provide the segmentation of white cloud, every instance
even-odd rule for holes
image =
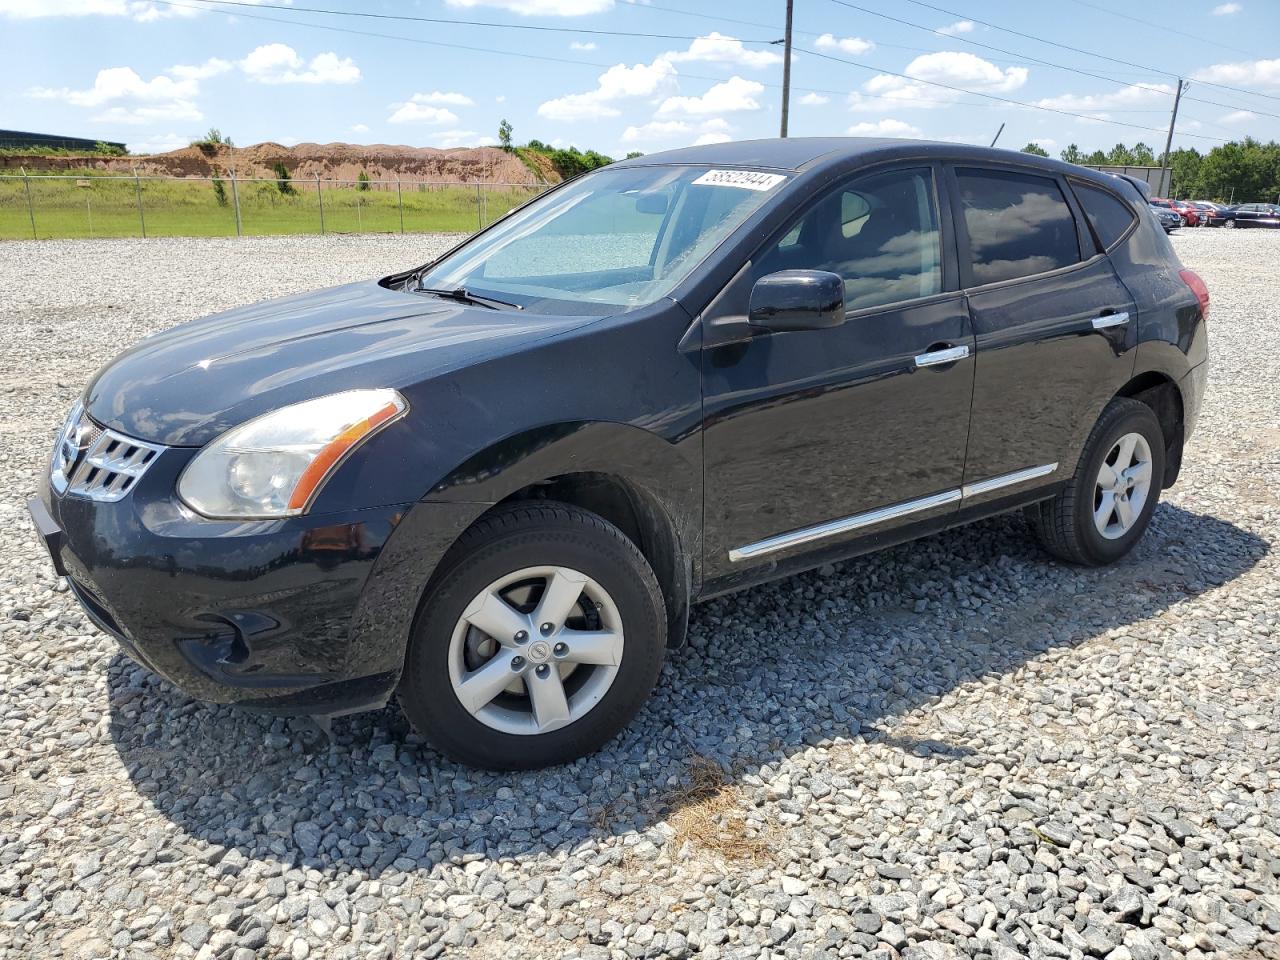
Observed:
[[[970,33],[974,30],[974,22],[967,20],[959,20],[947,26],[939,28],[937,32],[943,34],[951,36]]]
[[[496,8],[527,16],[575,16],[605,12],[612,9],[614,5],[613,0],[445,0],[448,6],[463,8],[471,8],[484,6]]]
[[[290,46],[279,42],[258,46],[237,64],[250,79],[266,84],[352,84],[361,79],[360,69],[351,58],[339,58],[335,52],[325,52],[317,55],[307,62]]]
[[[399,124],[433,124],[440,125],[455,124],[459,122],[458,116],[446,107],[433,105],[411,99],[409,101],[393,104],[391,113],[388,118],[389,122]]]
[[[196,81],[209,78],[230,71],[235,65],[229,61],[214,57],[207,60],[202,64],[196,65],[175,65],[169,69],[169,73],[182,79]]]
[[[677,120],[670,121],[654,121],[638,126],[627,126],[622,135],[623,143],[636,143],[669,142],[691,132],[693,128],[688,122]]]
[[[434,137],[431,145],[446,149],[465,147],[473,147],[486,145],[492,142],[492,138],[487,138],[474,131],[468,130],[451,130],[442,132]]]
[[[33,88],[28,94],[34,98],[58,100],[77,107],[105,108],[92,118],[96,121],[127,124],[142,124],[163,120],[201,120],[202,115],[193,99],[199,89],[197,79],[189,77],[176,79],[163,74],[146,81],[130,67],[114,67],[98,71],[92,88],[84,90],[65,88]]]
[[[444,92],[436,90],[429,93],[414,93],[407,102],[418,104],[458,106],[474,106],[474,100],[467,95],[457,92]]]
[[[816,48],[822,50],[830,50],[837,49],[843,52],[853,54],[862,54],[868,52],[874,48],[874,43],[857,37],[838,38],[829,32],[820,36],[814,43]]]
[[[900,138],[915,138],[921,136],[921,130],[903,121],[889,118],[885,118],[874,122],[868,121],[855,124],[846,130],[849,136]]]
[[[1229,113],[1221,117],[1219,122],[1225,124],[1232,124],[1248,122],[1256,120],[1258,115],[1252,111],[1244,110],[1238,110]]]
[[[1230,2],[1221,4],[1213,8],[1212,13],[1215,16],[1224,16],[1236,14],[1242,10],[1242,6],[1240,3]]]
[[[1101,94],[1080,95],[1068,94],[1035,101],[1038,106],[1073,112],[1089,114],[1106,119],[1108,109],[1135,109],[1147,106],[1163,106],[1169,102],[1174,90],[1170,84],[1146,84],[1121,87]]]
[[[798,99],[798,104],[806,106],[820,106],[829,103],[829,97],[815,92],[811,92],[805,94]]]
[[[1003,71],[993,64],[971,53],[951,51],[945,51],[919,56],[902,71],[907,75],[916,79],[959,85],[968,88],[994,92],[1009,92],[1024,86],[1029,72],[1026,67],[1011,67]]]
[[[1280,89],[1280,58],[1211,65],[1191,74],[1192,79],[1232,85],[1271,89]]]
[[[968,52],[944,51],[918,56],[902,70],[908,78],[886,74],[878,74],[863,84],[862,91],[852,93],[848,100],[853,108],[889,110],[905,107],[928,108],[946,105],[965,95],[962,90],[948,90],[940,84],[989,93],[1006,93],[1016,90],[1025,84],[1029,73],[1028,68],[1016,66],[1002,70],[991,62]]]
[[[87,90],[36,88],[31,91],[32,96],[45,99],[59,99],[76,106],[94,107],[118,100],[129,100],[157,103],[166,103],[192,97],[199,87],[194,80],[176,80],[170,76],[158,75],[148,82],[130,67],[114,67],[101,70],[97,73],[93,87]]]
[[[92,122],[111,124],[143,125],[165,121],[198,121],[203,119],[203,115],[197,106],[191,101],[176,101],[165,104],[128,106],[112,106],[91,117]]]
[[[741,40],[713,32],[707,36],[694,39],[687,50],[680,52],[669,52],[663,57],[673,62],[700,61],[732,64],[753,68],[762,68],[783,62],[782,56],[770,50],[751,50],[746,48]]]
[[[730,141],[731,124],[722,117],[711,117],[703,120],[683,119],[663,120],[657,119],[642,125],[626,127],[622,135],[622,142],[629,147],[640,144],[651,150]]]
[[[1051,151],[1057,147],[1058,143],[1054,138],[1037,138],[1030,141],[1033,143],[1048,151]]]
[[[611,104],[622,99],[660,95],[674,86],[676,75],[675,66],[660,56],[650,64],[639,64],[629,67],[624,64],[615,64],[598,77],[596,89],[585,93],[571,94],[543,102],[538,108],[538,115],[550,120],[573,121],[619,116],[621,112]]]
[[[0,0],[0,16],[16,19],[30,19],[48,17],[109,16],[128,17],[139,22],[149,22],[167,18],[187,18],[200,15],[204,10],[193,6],[152,2],[152,0],[35,0]],[[244,0],[255,5],[260,0]]]
[[[760,109],[760,104],[755,98],[763,92],[762,84],[736,76],[712,86],[701,96],[673,96],[663,101],[657,111],[659,116],[694,115],[706,115]]]
[[[127,145],[130,152],[136,154],[150,154],[167,152],[187,146],[191,138],[180,136],[174,133],[162,135],[155,135],[139,141],[130,140]]]
[[[572,41],[569,46],[570,50],[581,51],[592,51],[597,49],[597,43],[590,41]]]
[[[370,129],[365,123],[357,123],[350,128],[350,131],[354,133],[367,133]]]

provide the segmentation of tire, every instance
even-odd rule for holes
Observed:
[[[537,501],[503,507],[476,522],[448,553],[422,602],[409,645],[397,698],[415,730],[448,756],[464,764],[500,770],[533,769],[567,762],[599,749],[628,725],[650,694],[659,675],[666,646],[666,610],[656,577],[640,551],[618,528],[593,513],[559,502]],[[609,653],[591,652],[592,661],[556,660],[564,647],[574,659],[591,644],[588,637],[606,637]],[[472,686],[472,694],[459,693],[462,681],[480,678],[485,667],[500,691]],[[537,709],[547,682],[560,689],[545,712]],[[534,623],[540,613],[559,620],[551,632]],[[558,606],[552,595],[563,597],[567,618],[543,609]],[[474,624],[475,619],[491,626],[492,634]]]
[[[1090,566],[1109,564],[1125,556],[1142,536],[1159,501],[1165,462],[1164,436],[1156,415],[1148,405],[1130,398],[1115,398],[1107,405],[1089,436],[1074,474],[1055,498],[1028,507],[1026,515],[1039,542],[1051,554],[1069,562]],[[1135,436],[1133,454],[1124,456],[1133,466],[1113,469],[1110,461],[1114,456],[1116,464],[1124,453],[1121,441]],[[1138,487],[1129,482],[1141,475],[1140,463],[1145,457],[1150,475],[1136,510]],[[1121,495],[1103,487],[1114,476],[1115,490],[1131,484]],[[1110,511],[1110,523],[1097,519],[1110,505],[1116,509]]]
[[[1226,228],[1234,228],[1237,226],[1236,222],[1234,218],[1225,220],[1223,227]]]

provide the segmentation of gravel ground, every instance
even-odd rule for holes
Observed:
[[[1280,958],[1280,564],[1270,544],[1280,536],[1280,233],[1197,230],[1173,237],[1185,262],[1200,271],[1213,291],[1211,390],[1183,472],[1136,553],[1113,569],[1081,570],[1050,561],[1031,544],[1021,519],[1009,516],[713,602],[694,611],[690,647],[671,656],[655,696],[631,730],[600,754],[549,772],[499,776],[453,766],[419,743],[396,708],[337,721],[331,743],[294,724],[196,703],[121,657],[56,582],[23,514],[60,418],[95,366],[138,336],[216,308],[379,273],[424,259],[439,238],[318,238],[11,243],[0,244],[0,516],[10,533],[0,568],[0,957],[502,957],[949,957]]]

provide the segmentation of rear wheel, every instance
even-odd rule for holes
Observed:
[[[1164,471],[1164,439],[1160,424],[1151,408],[1137,400],[1117,397],[1106,407],[1090,435],[1073,477],[1054,499],[1028,507],[1027,516],[1041,544],[1054,555],[1071,562],[1087,565],[1100,565],[1117,561],[1131,550],[1143,534],[1158,503]]]
[[[1226,228],[1236,228],[1236,222],[1234,218],[1225,220],[1223,226]]]
[[[399,694],[401,705],[414,727],[440,749],[462,763],[499,769],[527,769],[565,762],[595,750],[627,726],[655,684],[665,648],[666,612],[655,576],[636,546],[618,529],[594,514],[564,504],[541,502],[507,507],[478,522],[451,552],[420,613],[410,647]]]

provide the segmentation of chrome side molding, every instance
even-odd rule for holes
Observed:
[[[916,367],[923,367],[951,363],[966,358],[970,355],[970,348],[966,345],[962,345],[945,349],[928,352],[915,356],[914,361]]]
[[[1006,487],[1011,486],[1054,473],[1058,468],[1058,463],[1039,465],[970,484],[965,484],[961,489],[962,497],[966,499]]]
[[[773,553],[947,504],[958,502],[961,498],[961,490],[952,490],[927,497],[890,506],[778,535],[730,550],[729,558],[732,563],[756,558]]]
[[[1058,469],[1058,462],[1031,467],[925,497],[826,522],[770,537],[729,551],[729,561],[735,563],[760,557],[938,507],[1052,474]]]
[[[1094,330],[1100,330],[1118,326],[1125,324],[1129,321],[1130,315],[1126,312],[1119,312],[1095,317],[1090,321]]]

